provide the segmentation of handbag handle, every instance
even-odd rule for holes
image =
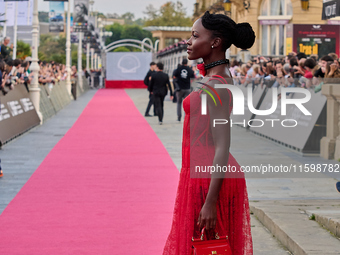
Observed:
[[[204,226],[201,232],[201,238],[200,238],[203,242],[204,238],[204,234],[205,228]],[[215,238],[216,240],[220,239],[220,238],[217,232],[216,231]]]

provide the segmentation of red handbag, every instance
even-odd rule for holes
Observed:
[[[213,240],[204,240],[204,232],[205,228],[203,228],[201,233],[201,237],[196,239],[192,238],[192,250],[191,254],[194,255],[232,255],[231,248],[228,240],[228,236],[225,236],[219,237],[217,233],[216,232],[215,239]]]

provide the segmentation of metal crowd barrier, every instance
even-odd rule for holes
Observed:
[[[66,81],[61,81],[53,85],[51,89],[46,85],[40,85],[40,110],[43,116],[43,120],[46,120],[54,115],[69,104],[74,99],[72,95],[67,90],[66,85]],[[82,77],[83,79],[83,84],[82,89],[77,81],[76,88],[76,97],[80,96],[90,89],[90,87],[86,78]]]

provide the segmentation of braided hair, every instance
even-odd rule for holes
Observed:
[[[222,39],[222,48],[225,52],[233,43],[237,47],[242,49],[246,49],[251,48],[254,43],[255,39],[255,34],[250,24],[248,23],[240,23],[236,24],[232,19],[225,15],[221,14],[211,14],[207,10],[201,18],[202,23],[203,27],[207,29],[212,31],[214,37],[218,37]]]

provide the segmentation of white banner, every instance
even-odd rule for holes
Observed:
[[[83,32],[87,31],[88,24],[88,20],[89,16],[88,17],[89,0],[74,0],[74,8],[73,17],[74,15],[73,24],[73,31],[76,32]]]
[[[28,0],[30,1],[11,2],[7,2],[7,6],[6,19],[7,20],[6,25],[9,26],[14,26],[15,20],[15,10],[16,2],[18,7],[17,14],[17,25],[20,26],[28,25],[30,26],[32,25],[33,7],[33,0]],[[3,13],[5,9],[5,2],[2,0],[0,0],[0,13]],[[2,16],[3,18],[6,16]]]
[[[152,53],[138,52],[111,52],[107,54],[107,61],[106,74],[107,80],[143,80],[149,69],[149,65],[152,60]]]

